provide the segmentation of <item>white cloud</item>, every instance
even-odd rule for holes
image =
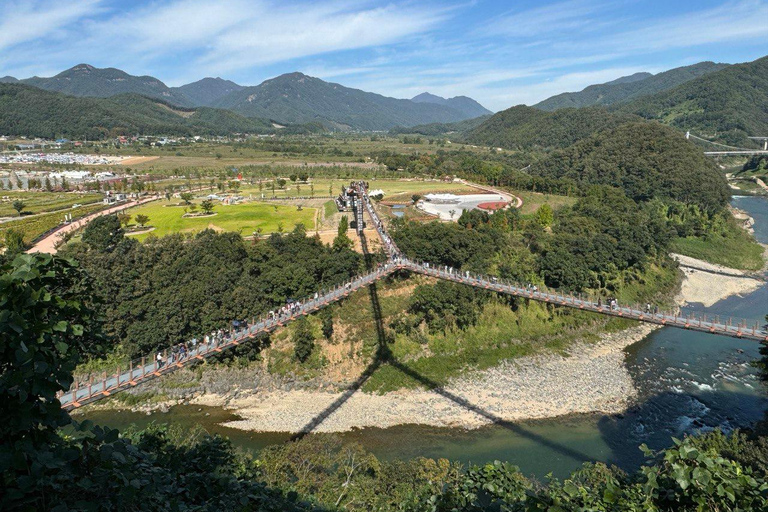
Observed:
[[[724,0],[714,7],[676,6],[677,15],[662,17],[616,0],[556,0],[535,8],[512,9],[490,20],[482,2],[399,0],[153,0],[139,5],[103,0],[81,0],[68,4],[46,0],[0,0],[0,75],[50,75],[83,61],[101,67],[114,66],[133,74],[151,74],[174,86],[214,74],[250,85],[280,73],[294,70],[394,97],[410,97],[425,90],[444,96],[469,95],[498,110],[516,103],[534,103],[550,95],[570,91],[636,71],[661,70],[688,63],[709,58],[740,58],[747,47],[753,56],[768,36],[768,0]]]
[[[634,52],[649,52],[674,48],[684,48],[722,42],[756,40],[768,37],[768,2],[761,0],[741,0],[727,2],[722,5],[644,24],[605,39],[601,43],[616,49]]]
[[[111,40],[111,45],[137,54],[143,53],[144,58],[157,58],[163,55],[191,52],[195,55],[189,65],[204,69],[206,74],[223,73],[330,52],[367,48],[397,43],[433,28],[450,14],[454,8],[408,3],[393,3],[380,7],[336,0],[331,2],[280,2],[276,0],[223,0],[215,2],[204,0],[176,0],[161,7],[144,8],[126,16],[114,17],[92,38],[98,41]]]
[[[547,37],[562,31],[583,30],[590,26],[589,21],[596,15],[603,14],[608,5],[604,2],[580,0],[567,0],[562,2],[542,6],[531,9],[510,11],[502,15],[483,27],[482,32],[477,31],[476,34],[489,35],[501,35],[521,38],[542,36]]]
[[[99,11],[100,0],[80,0],[74,2],[41,1],[31,0],[4,0],[0,5],[0,50],[6,49],[44,37],[54,35],[61,30],[70,28],[73,23],[85,16],[93,15]]]

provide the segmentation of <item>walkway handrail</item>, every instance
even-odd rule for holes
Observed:
[[[434,265],[404,257],[388,235],[381,221],[371,206],[363,185],[359,185],[359,197],[365,205],[390,256],[388,262],[367,273],[332,288],[321,290],[283,313],[262,315],[259,319],[254,318],[246,328],[229,331],[226,335],[216,336],[204,343],[184,342],[176,345],[160,354],[131,361],[127,370],[123,371],[118,367],[113,375],[103,373],[100,378],[75,381],[69,391],[57,395],[63,408],[72,409],[137,385],[141,382],[198,362],[283,325],[301,316],[305,316],[345,297],[358,290],[398,270],[406,270],[441,279],[531,300],[654,324],[717,334],[763,342],[768,342],[768,331],[756,323],[750,326],[747,320],[730,318],[722,323],[718,315],[708,319],[706,314],[683,314],[677,311],[661,311],[637,305],[603,304],[601,299],[585,294],[537,288],[533,283],[525,285],[495,276],[487,276],[467,271],[462,272],[445,265]]]
[[[268,314],[252,320],[245,329],[231,330],[220,337],[213,336],[208,343],[182,342],[155,354],[132,360],[127,369],[118,367],[114,374],[103,373],[99,376],[89,375],[74,382],[69,391],[58,394],[62,407],[69,409],[75,408],[136,385],[140,382],[175,370],[207,358],[255,337],[260,334],[265,334],[301,316],[305,316],[341,299],[397,270],[398,266],[389,262],[372,271],[330,289],[318,292],[313,296],[297,302],[298,306],[285,313],[272,315]]]

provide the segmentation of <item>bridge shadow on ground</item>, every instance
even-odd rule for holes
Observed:
[[[394,357],[388,345],[376,282],[369,286],[369,296],[371,303],[377,335],[377,348],[373,360],[361,375],[344,391],[342,395],[304,426],[291,440],[299,439],[314,431],[327,419],[348,401],[382,365],[386,364],[391,366],[418,382],[427,389],[447,399],[461,407],[488,420],[493,424],[509,430],[522,437],[529,439],[562,455],[580,461],[590,461],[592,457],[571,447],[566,446],[529,431],[517,424],[506,420],[458,395],[447,390],[439,383],[434,381],[403,364]],[[373,264],[373,258],[368,251],[365,235],[361,233],[360,237],[367,265],[371,268]],[[414,418],[414,423],[419,422]]]

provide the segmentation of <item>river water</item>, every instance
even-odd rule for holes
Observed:
[[[481,463],[493,460],[505,460],[519,466],[523,472],[541,479],[548,473],[563,477],[586,461],[601,461],[630,470],[635,469],[645,460],[638,446],[643,443],[656,450],[671,445],[671,438],[719,427],[727,429],[748,425],[762,418],[768,406],[764,385],[760,383],[751,362],[759,358],[759,345],[754,342],[663,327],[627,350],[626,363],[639,391],[638,405],[625,414],[617,416],[583,415],[470,430],[407,425],[383,429],[370,428],[343,434],[344,439],[359,442],[381,458],[442,457],[467,463]],[[219,408],[192,406],[178,406],[163,414],[143,415],[139,413],[92,411],[87,416],[98,423],[120,428],[132,423],[144,426],[153,421],[203,425],[208,430],[226,435],[237,445],[255,452],[267,445],[286,441],[290,435],[278,433],[265,434],[246,432],[220,426],[221,422],[237,418],[231,413]],[[707,308],[694,305],[692,309],[714,315],[741,317],[762,322],[768,310],[768,285],[744,297],[732,297]],[[755,218],[756,238],[763,243],[768,243],[768,199],[755,197],[733,197],[733,204]]]

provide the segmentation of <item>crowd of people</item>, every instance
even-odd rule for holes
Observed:
[[[165,351],[158,352],[155,357],[157,367],[161,368],[168,364],[173,364],[184,360],[197,353],[198,344],[206,347],[222,345],[231,339],[231,332],[228,332],[224,329],[213,330],[210,334],[204,335],[201,341],[195,337],[190,340],[178,344]],[[233,321],[233,327],[248,328],[247,322],[241,321]]]

